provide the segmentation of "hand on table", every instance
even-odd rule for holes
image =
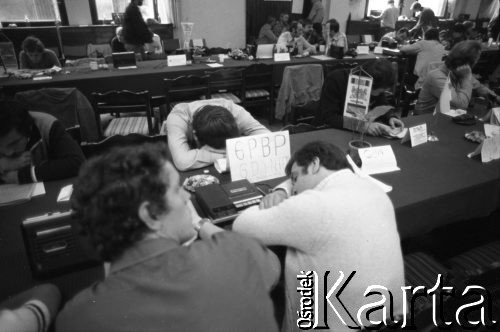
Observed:
[[[30,152],[26,151],[27,152],[23,152],[20,156],[16,157],[4,157],[0,158],[0,172],[15,171],[16,171],[26,166],[32,165],[31,164],[31,156]]]
[[[281,189],[278,189],[262,198],[261,202],[259,206],[260,209],[267,209],[275,206],[279,204],[283,201],[288,198],[288,196],[285,190]]]
[[[389,119],[389,124],[392,129],[396,129],[397,128],[401,130],[406,126],[404,124],[399,118],[393,117]]]
[[[392,128],[384,124],[376,122],[371,122],[373,123],[369,123],[367,129],[366,128],[366,133],[372,136],[380,136],[385,135],[390,136],[390,135]]]

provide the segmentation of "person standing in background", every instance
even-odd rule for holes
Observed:
[[[380,23],[381,27],[380,32],[380,37],[391,31],[395,31],[396,25],[399,15],[399,8],[395,7],[394,0],[388,0],[388,7],[384,10],[380,16],[371,16],[375,19],[380,19]]]
[[[274,35],[279,38],[279,37],[284,31],[288,31],[290,26],[289,19],[289,14],[285,13],[281,13],[278,21],[274,24],[273,31]]]
[[[312,0],[312,7],[310,12],[308,16],[308,19],[312,21],[314,30],[315,30],[318,35],[322,35],[322,25],[325,15],[325,10],[321,0]]]
[[[138,7],[143,5],[143,0],[131,0],[130,4],[127,7],[124,15],[123,24],[123,35],[125,48],[127,51],[131,51],[144,55],[144,44],[153,42],[153,34],[147,26]]]
[[[258,35],[257,44],[274,44],[277,42],[278,38],[273,32],[273,28],[276,23],[276,18],[273,16],[268,16],[266,22],[261,28]]]

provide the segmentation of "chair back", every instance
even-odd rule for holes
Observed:
[[[228,69],[224,69],[213,71],[208,71],[204,73],[209,76],[209,88],[210,94],[230,92],[234,93],[238,96],[242,96],[243,92],[243,78],[242,69],[236,68],[232,68]]]
[[[208,82],[209,76],[207,75],[200,76],[192,75],[182,76],[172,79],[164,79],[165,92],[165,96],[168,113],[170,112],[173,106],[172,103],[183,101],[191,101],[200,99],[200,95],[209,100],[210,96]]]
[[[91,58],[93,57],[96,58],[103,58],[112,54],[112,50],[110,45],[108,44],[88,44],[87,47],[87,56]]]
[[[272,66],[262,63],[258,63],[250,65],[243,70],[243,86],[244,92],[251,89],[256,89],[260,88],[269,89],[269,91],[273,91],[273,70]],[[245,95],[243,93],[243,98]]]
[[[87,159],[100,155],[104,154],[115,148],[129,146],[138,145],[146,143],[157,143],[161,142],[165,143],[165,149],[168,149],[166,145],[167,139],[167,135],[162,135],[148,136],[140,134],[134,133],[124,135],[116,135],[108,137],[98,142],[91,142],[93,143],[84,142],[81,144],[81,148],[84,154]]]
[[[118,118],[123,113],[142,113],[146,116],[149,133],[153,134],[152,113],[150,106],[150,94],[148,90],[136,92],[125,90],[115,90],[102,93],[92,93],[93,104],[96,121],[102,138],[102,130],[100,118],[100,114],[116,114]]]

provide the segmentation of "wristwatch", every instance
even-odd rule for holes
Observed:
[[[195,230],[199,233],[202,227],[205,223],[210,223],[211,221],[211,220],[207,218],[203,218],[199,220],[195,226]]]

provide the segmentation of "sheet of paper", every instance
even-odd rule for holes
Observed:
[[[385,192],[387,193],[392,191],[393,187],[384,183],[381,181],[372,177],[365,173],[357,166],[349,155],[345,155],[349,163],[353,169],[354,173],[361,177],[369,179],[372,182],[378,186]]]
[[[212,68],[224,67],[223,66],[223,65],[219,63],[207,63],[207,67],[208,66]]]
[[[377,174],[391,172],[401,170],[397,165],[397,161],[391,146],[389,145],[380,146],[367,148],[363,148],[358,150],[359,155],[362,162],[362,169],[365,173],[370,174]]]
[[[444,114],[451,117],[456,117],[467,113],[467,111],[460,109],[451,109],[447,112],[442,113]]]
[[[500,126],[498,125],[484,124],[484,129],[486,138],[487,137],[491,137],[500,135]]]
[[[34,82],[35,81],[44,80],[50,80],[53,78],[50,76],[35,76],[37,77],[33,77]]]
[[[204,47],[203,39],[194,39],[192,40],[193,44],[193,47]]]
[[[500,159],[500,136],[493,136],[495,137],[485,139],[483,142],[481,150],[481,159],[483,163],[486,163],[491,161],[494,160]]]
[[[283,61],[290,61],[290,53],[274,53],[274,61],[278,61],[276,62]]]
[[[37,182],[39,183],[35,183],[35,187],[33,193],[32,192],[32,197],[41,196],[41,195],[45,195],[46,191],[45,190],[44,183],[42,182]]]
[[[356,51],[358,55],[361,54],[369,54],[369,46],[357,46]]]
[[[383,47],[381,47],[377,46],[376,48],[375,46],[374,53],[377,54],[383,54]]]
[[[324,55],[314,55],[310,57],[318,60],[326,61],[324,60],[331,60],[334,58]]]
[[[19,204],[30,200],[32,196],[33,192],[35,188],[34,182],[29,184],[20,185],[16,184],[8,184],[0,185],[0,206],[7,205],[15,204]]]
[[[60,202],[69,201],[71,197],[73,190],[73,186],[72,184],[64,187],[60,190],[57,200],[57,202]]]
[[[180,54],[178,55],[173,55],[167,56],[167,62],[168,66],[182,66],[187,64],[186,55],[184,54]]]

